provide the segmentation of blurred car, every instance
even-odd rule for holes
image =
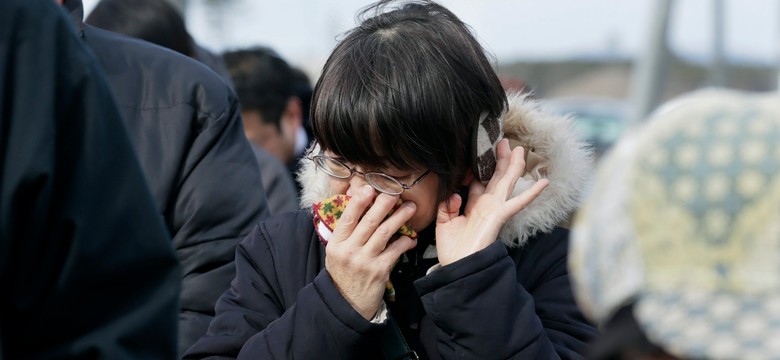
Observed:
[[[550,98],[541,100],[542,107],[548,111],[562,115],[571,116],[574,120],[575,127],[583,136],[586,141],[593,146],[597,160],[613,145],[629,126],[630,106],[628,101],[610,98],[588,97],[560,97],[558,98]]]

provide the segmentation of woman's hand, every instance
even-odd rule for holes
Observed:
[[[371,186],[365,184],[351,198],[349,203],[343,213],[326,248],[326,268],[340,292],[356,311],[368,320],[372,319],[378,310],[392,269],[402,254],[417,245],[416,241],[406,236],[402,236],[394,241],[389,242],[399,228],[413,216],[416,210],[415,203],[405,202],[388,217],[386,217],[398,201],[398,196],[380,194],[373,203],[375,192]]]
[[[495,242],[502,226],[512,217],[533,201],[550,182],[546,179],[541,179],[530,188],[515,197],[511,197],[516,183],[525,172],[525,150],[521,147],[510,150],[508,140],[504,139],[499,142],[497,152],[497,166],[493,176],[486,186],[475,180],[470,184],[469,199],[463,215],[458,214],[463,199],[456,193],[449,198],[449,206],[446,200],[439,204],[436,227],[436,242],[439,261],[442,266],[450,264],[485,248]]]

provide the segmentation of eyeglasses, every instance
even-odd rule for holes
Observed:
[[[350,167],[341,161],[321,154],[307,157],[314,162],[315,166],[323,171],[330,176],[339,179],[349,179],[356,173],[362,175],[368,184],[378,191],[384,193],[391,195],[399,195],[408,190],[420,182],[424,177],[430,173],[430,169],[417,178],[409,185],[403,183],[391,176],[380,172],[362,172],[354,168]]]

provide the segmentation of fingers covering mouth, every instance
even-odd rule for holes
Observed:
[[[350,196],[346,195],[334,195],[312,205],[314,226],[323,244],[326,244],[333,232],[339,219],[350,200]],[[407,225],[402,225],[398,230],[396,234],[399,236],[404,235],[413,239],[417,239],[417,233]],[[402,200],[399,199],[397,203],[387,216],[389,216],[402,204]]]

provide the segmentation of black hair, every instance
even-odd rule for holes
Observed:
[[[280,131],[280,120],[290,98],[295,96],[296,79],[292,68],[272,49],[265,47],[255,47],[253,48],[229,51],[223,54],[223,58],[234,83],[234,87],[243,110],[252,110],[260,113],[264,122],[275,124]]]
[[[482,111],[497,119],[507,107],[506,95],[482,47],[471,33],[470,28],[447,9],[432,1],[406,1],[394,6],[395,1],[380,1],[361,11],[357,18],[364,18],[360,25],[346,33],[328,59],[314,90],[311,113],[315,137],[321,146],[349,162],[367,166],[429,169],[440,176],[439,200],[443,200],[458,189],[467,171],[471,168],[472,136]]]
[[[191,57],[195,57],[195,45],[194,41],[187,31],[184,20],[176,8],[164,0],[100,0],[87,18],[86,23],[99,28],[137,38],[165,47]]]
[[[589,345],[586,358],[592,360],[619,360],[645,358],[649,357],[670,358],[670,355],[661,347],[650,341],[642,329],[634,315],[635,299],[633,299],[625,305],[621,306],[609,320],[605,324],[601,335]]]
[[[303,118],[303,125],[310,142],[315,138],[311,127],[310,118],[310,112],[313,89],[309,78],[303,70],[299,68],[294,67],[292,68],[294,81],[294,94],[300,99]]]

